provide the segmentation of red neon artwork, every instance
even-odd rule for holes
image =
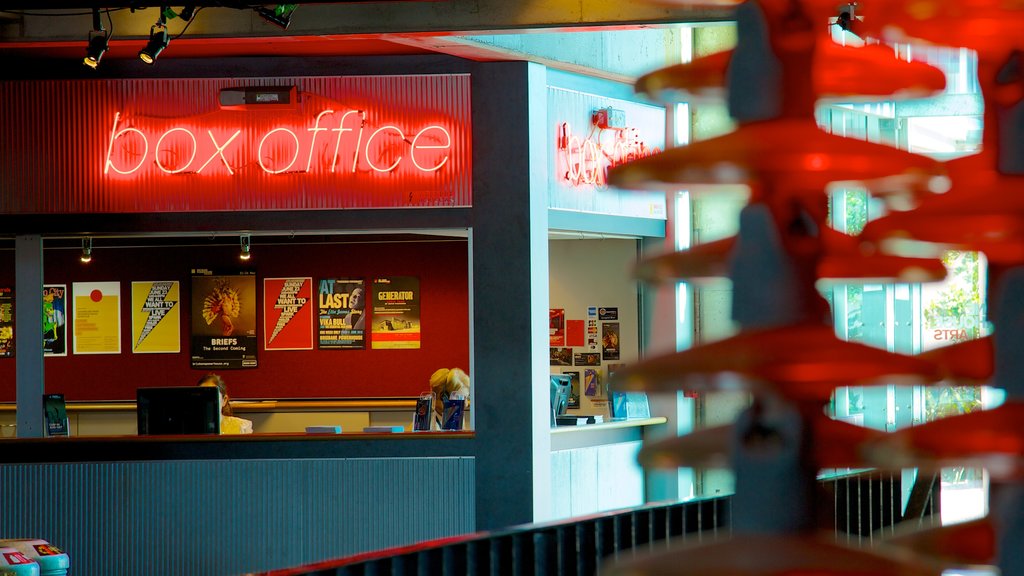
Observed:
[[[660,153],[660,148],[650,147],[641,138],[637,129],[631,128],[592,131],[584,137],[574,133],[571,125],[567,121],[558,124],[556,140],[556,167],[558,178],[575,186],[587,185],[606,186],[608,170],[635,160]]]

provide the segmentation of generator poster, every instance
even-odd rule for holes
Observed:
[[[9,286],[0,286],[0,357],[14,357],[14,301],[13,288]]]
[[[73,300],[73,354],[116,354],[121,353],[120,282],[76,282],[72,284]]]
[[[420,310],[420,292],[418,277],[398,276],[396,277],[374,278],[372,286],[372,330],[371,341],[373,349],[419,349],[421,341]]]
[[[211,369],[257,368],[257,296],[255,270],[219,271],[203,268],[194,268],[191,277],[191,368]]]
[[[67,318],[66,314],[67,308],[67,284],[60,285],[43,285],[43,346],[44,356],[67,356]]]
[[[313,314],[312,277],[298,278],[264,278],[264,346],[266,350],[313,350]]]
[[[131,293],[132,353],[180,353],[181,342],[180,282],[176,281],[133,281],[131,285]]]
[[[333,279],[320,279],[318,285],[318,304],[319,308],[318,325],[318,348],[323,349],[365,349],[365,327],[367,319],[365,313],[365,281],[361,278],[337,278]]]

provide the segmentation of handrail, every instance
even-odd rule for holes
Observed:
[[[732,505],[731,495],[672,503],[660,503],[551,522],[516,526],[503,530],[454,536],[262,573],[266,576],[311,576],[389,574],[395,576],[430,574],[479,576],[494,574],[543,574],[553,576],[587,576],[598,573],[601,564],[622,553],[671,547],[694,542],[704,542],[731,535]],[[870,470],[844,476],[834,475],[819,482],[833,495],[837,514],[835,526],[837,536],[846,533],[846,543],[871,542],[873,532],[889,530],[905,518],[899,508],[901,475]],[[929,514],[932,522],[937,522],[938,483],[928,481],[932,507],[914,512],[917,521]],[[879,509],[864,523],[845,521],[866,507]],[[884,484],[884,489],[860,489],[860,483],[871,485]]]

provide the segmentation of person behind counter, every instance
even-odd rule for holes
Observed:
[[[221,412],[222,414],[220,428],[222,434],[251,434],[253,431],[253,425],[252,421],[234,416],[226,386],[222,378],[218,374],[209,373],[199,379],[198,385],[204,387],[216,387],[219,389],[221,398]]]
[[[432,430],[462,430],[462,412],[456,414],[457,422],[447,422],[447,427],[445,421],[450,419],[452,415],[446,413],[445,401],[454,398],[462,398],[464,402],[461,408],[462,411],[469,408],[470,378],[461,368],[446,369],[442,368],[432,374],[429,381],[434,398],[434,416]]]

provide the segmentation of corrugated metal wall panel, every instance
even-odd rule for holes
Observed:
[[[43,537],[68,552],[75,575],[225,575],[277,568],[474,531],[474,459],[452,458],[184,461],[68,464],[0,464],[0,537]]]
[[[154,79],[0,82],[0,174],[0,213],[151,212],[217,210],[287,210],[357,208],[470,206],[472,200],[470,79],[467,74],[366,77],[288,77],[253,79]],[[217,95],[224,88],[294,86],[299,94],[293,109],[240,111],[220,108]],[[435,171],[417,169],[412,162],[412,141],[422,128],[439,125],[450,133],[451,149],[440,151],[420,150],[417,156],[429,168],[428,160],[449,155],[444,167]],[[418,144],[443,144],[440,130],[425,134]],[[335,132],[345,111],[354,111],[344,125],[352,131]],[[317,115],[326,110],[335,110],[315,131]],[[369,164],[385,168],[402,157],[394,171],[376,171]],[[387,126],[399,129],[386,129],[373,138],[376,129]]]

